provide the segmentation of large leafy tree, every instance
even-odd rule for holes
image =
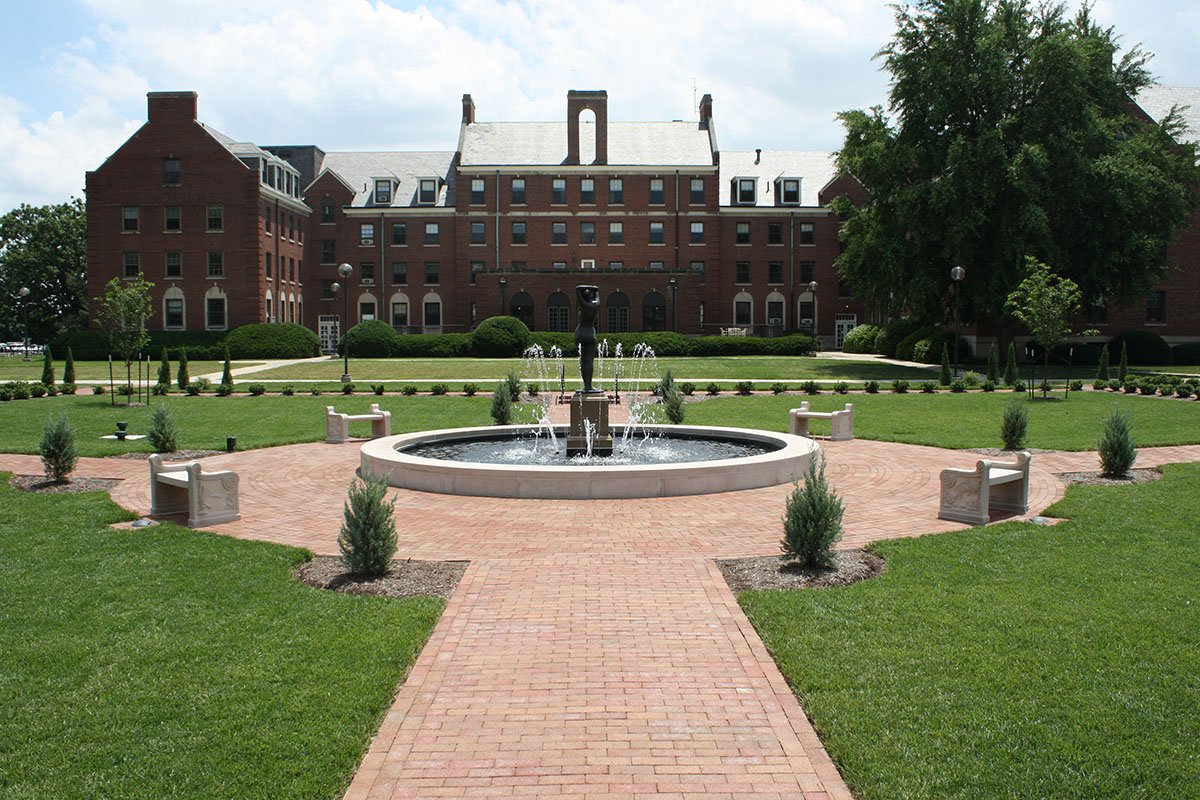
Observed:
[[[889,102],[894,121],[879,107],[840,114],[848,135],[838,162],[869,190],[869,198],[857,207],[842,199],[836,207],[847,216],[838,268],[860,294],[892,313],[906,311],[930,320],[945,317],[953,265],[964,265],[968,274],[962,285],[963,318],[1002,317],[1006,298],[1023,277],[1026,255],[1055,265],[1059,273],[1077,283],[1085,297],[1135,298],[1145,293],[1167,269],[1163,249],[1196,205],[1193,189],[1200,181],[1194,146],[1177,143],[1182,124],[1174,112],[1160,125],[1142,116],[1129,99],[1150,81],[1146,54],[1135,47],[1118,58],[1118,36],[1094,22],[1087,7],[1069,19],[1061,6],[1032,6],[1024,0],[923,0],[897,6],[895,37],[878,55],[892,76]]]
[[[34,341],[46,342],[67,325],[82,324],[87,308],[86,277],[86,214],[83,202],[77,197],[66,203],[42,206],[21,205],[0,217],[0,330],[6,339],[22,335],[27,312],[30,335]],[[31,290],[24,302],[17,295],[22,286]]]

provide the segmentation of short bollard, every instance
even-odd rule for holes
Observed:
[[[237,443],[237,437],[227,437],[226,442],[226,452],[231,453],[235,451]]]

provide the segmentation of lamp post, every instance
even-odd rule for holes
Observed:
[[[812,335],[817,338],[817,322],[818,318],[817,311],[817,296],[818,282],[814,280],[808,284],[808,289],[812,296],[813,308]]]
[[[348,263],[342,263],[338,268],[338,274],[346,283],[346,291],[344,297],[344,304],[346,324],[348,326],[350,321],[349,310],[349,278],[353,271],[353,267]],[[344,371],[340,381],[345,385],[351,382],[348,365],[349,345],[348,333],[350,332],[347,326],[343,341]]]
[[[507,313],[506,300],[506,289],[508,281],[507,276],[499,276],[500,298],[500,315],[504,317]]]
[[[22,301],[23,319],[23,324],[24,328],[23,335],[23,341],[24,361],[30,361],[29,348],[29,326],[28,321],[29,315],[27,299],[30,293],[30,288],[22,286],[17,292]]]
[[[330,286],[332,311],[336,314],[336,298],[341,288],[341,284],[335,281]],[[336,353],[337,345],[336,337],[335,336],[334,344],[334,348],[333,352]]]
[[[965,276],[965,268],[956,265],[952,269],[950,274],[955,287],[954,300],[954,376],[958,377],[959,361],[959,303],[960,285]]]
[[[677,294],[677,281],[676,277],[672,276],[668,280],[668,287],[671,298],[671,304],[672,308],[671,313],[672,331],[677,332],[678,328],[677,321],[677,304],[676,300]]]

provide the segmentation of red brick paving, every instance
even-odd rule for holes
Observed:
[[[776,554],[787,486],[707,496],[604,501],[505,500],[394,491],[400,555],[425,559],[471,559],[471,565],[383,723],[345,797],[349,798],[482,797],[849,798],[849,792],[789,689],[715,567],[713,557]],[[218,533],[303,546],[319,553],[334,553],[345,492],[358,465],[358,445],[306,444],[210,457],[205,464],[234,468],[241,477],[242,521],[214,527]],[[859,440],[821,444],[828,457],[828,475],[846,503],[844,548],[877,540],[967,527],[936,519],[939,469],[972,465],[980,456],[967,452]],[[1095,453],[1044,453],[1034,457],[1030,496],[1032,514],[1061,497],[1065,487],[1055,473],[1096,469]],[[141,461],[81,459],[77,474],[122,478],[112,496],[125,507],[148,512],[148,467]],[[1138,466],[1200,460],[1200,446],[1140,449]],[[37,457],[0,455],[0,469],[27,474],[42,471]]]

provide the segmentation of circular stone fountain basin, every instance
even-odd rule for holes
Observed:
[[[553,499],[607,499],[681,496],[743,490],[789,483],[801,476],[818,449],[814,440],[793,435],[749,429],[695,426],[639,426],[637,436],[644,430],[669,442],[679,439],[752,444],[768,450],[754,455],[679,463],[612,464],[599,457],[570,465],[521,465],[442,460],[416,455],[407,451],[415,447],[487,440],[532,438],[539,429],[535,424],[452,429],[420,432],[371,440],[361,447],[361,470],[384,476],[393,487],[456,495]],[[566,438],[565,425],[554,429],[560,441]],[[613,426],[614,440],[624,435],[623,426]]]

